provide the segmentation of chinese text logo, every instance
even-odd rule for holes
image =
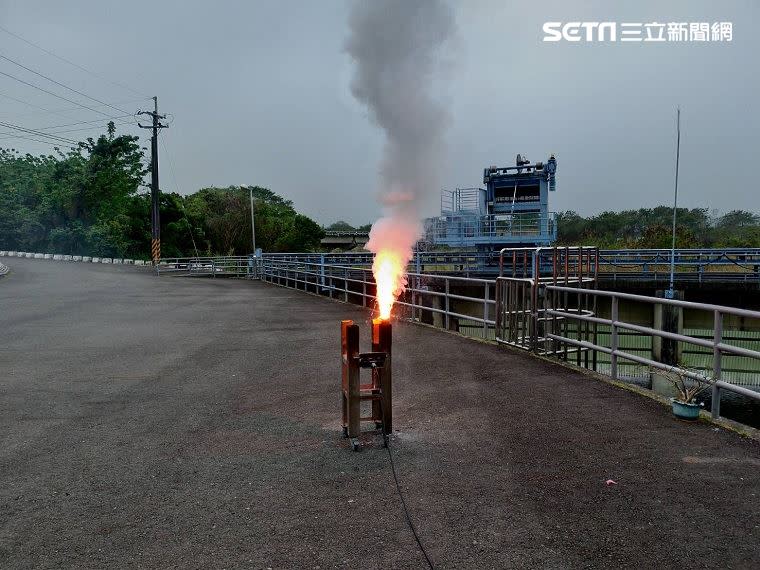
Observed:
[[[692,42],[731,42],[733,38],[732,22],[679,22],[661,23],[657,22],[639,23],[595,22],[547,22],[543,24],[544,42],[581,42],[669,42],[673,43]]]

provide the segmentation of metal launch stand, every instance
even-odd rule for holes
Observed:
[[[392,373],[391,362],[392,328],[390,321],[375,319],[372,323],[372,352],[359,353],[359,326],[351,320],[341,320],[342,387],[342,421],[343,437],[350,438],[352,450],[357,451],[362,447],[359,440],[361,422],[373,422],[383,437],[383,445],[387,447],[388,437],[392,430]],[[361,417],[361,401],[371,401],[371,416]],[[364,384],[360,383],[360,372],[362,368],[371,370],[371,382]]]

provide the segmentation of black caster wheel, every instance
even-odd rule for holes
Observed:
[[[377,422],[376,420],[375,424],[375,428],[377,429],[381,429],[383,427],[383,423],[381,422]]]
[[[361,445],[357,438],[353,438],[351,441],[351,446],[352,450],[356,452],[361,450]]]
[[[383,437],[383,447],[387,448],[389,444],[389,436],[386,434],[384,434]]]

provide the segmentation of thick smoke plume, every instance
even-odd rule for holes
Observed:
[[[373,0],[355,2],[350,18],[350,35],[345,48],[357,65],[351,86],[355,97],[367,107],[372,119],[385,132],[385,143],[380,171],[380,199],[384,207],[384,216],[373,225],[367,247],[376,254],[383,250],[393,250],[401,259],[404,271],[413,253],[413,246],[421,234],[420,215],[421,198],[428,192],[439,190],[436,174],[443,164],[443,136],[448,124],[448,116],[443,106],[432,97],[431,90],[438,54],[441,48],[454,32],[454,20],[449,6],[439,0]],[[403,273],[394,293],[398,295],[405,285]]]

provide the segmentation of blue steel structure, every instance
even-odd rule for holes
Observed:
[[[557,238],[556,214],[549,211],[549,192],[556,191],[556,178],[557,162],[553,154],[546,162],[531,163],[518,154],[515,166],[500,167],[492,166],[484,169],[483,178],[484,188],[460,188],[442,193],[440,217],[426,219],[426,238],[431,244],[474,249],[480,252],[493,252],[505,247],[526,247],[551,245]]]

